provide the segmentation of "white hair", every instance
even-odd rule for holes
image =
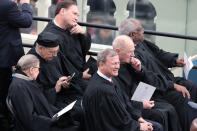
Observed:
[[[137,27],[135,23],[138,22],[140,22],[135,19],[129,18],[131,19],[126,19],[122,21],[119,27],[119,34],[121,35],[125,35],[129,36],[131,32],[135,32],[137,29]]]

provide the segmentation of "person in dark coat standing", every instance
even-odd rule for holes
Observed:
[[[164,79],[163,80],[163,85],[167,85],[165,87],[167,92],[162,95],[164,99],[174,106],[177,112],[181,122],[182,130],[189,130],[191,122],[189,119],[195,117],[195,115],[191,115],[188,111],[188,100],[192,101],[197,102],[197,86],[192,82],[185,79],[181,77],[174,77],[173,73],[167,68],[178,66],[184,66],[184,59],[178,59],[178,54],[167,52],[161,49],[159,49],[159,47],[152,43],[145,40],[144,39],[144,30],[141,25],[140,22],[135,19],[127,19],[122,21],[119,27],[119,32],[132,38],[135,45],[135,56],[141,61],[143,66],[149,71],[151,71],[153,76],[159,76],[158,78]]]
[[[16,3],[10,0],[1,0],[0,5],[0,42],[0,86],[0,129],[1,129],[5,131],[7,130],[6,127],[6,117],[7,111],[5,101],[5,99],[7,95],[9,85],[11,81],[12,67],[12,66],[16,65],[17,62],[22,55],[24,55],[24,51],[22,45],[21,34],[20,36],[19,28],[26,28],[31,26],[32,22],[32,13],[31,9],[29,5],[29,0],[20,0],[20,2],[22,6],[22,11],[19,11]]]
[[[90,48],[91,44],[91,38],[88,32],[87,32],[77,23],[79,14],[78,8],[76,2],[75,2],[71,0],[65,0],[60,2],[59,2],[56,7],[55,16],[54,20],[51,21],[46,27],[43,32],[51,32],[58,35],[59,36],[60,44],[60,54],[59,52],[58,56],[60,59],[63,66],[69,68],[68,73],[73,74],[75,71],[75,78],[78,78],[78,83],[80,83],[80,86],[84,88],[85,91],[86,83],[84,80],[88,79],[92,76],[88,73],[89,69],[84,69],[86,62],[86,55],[88,52]]]
[[[72,117],[71,117],[69,112],[61,116],[60,115],[60,119],[53,118],[53,116],[60,110],[58,109],[48,102],[41,89],[39,84],[35,81],[39,73],[40,65],[39,59],[34,55],[30,54],[29,54],[22,57],[21,58],[18,62],[17,66],[16,67],[16,73],[13,74],[13,79],[10,85],[8,96],[12,103],[14,113],[16,118],[19,123],[16,123],[15,128],[16,131],[50,131],[67,131],[65,130],[73,131],[77,131],[78,123],[73,121]],[[56,88],[60,88],[63,79],[59,79],[56,84]]]

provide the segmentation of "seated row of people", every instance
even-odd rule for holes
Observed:
[[[196,86],[186,80],[180,79],[176,81],[174,77],[164,72],[168,70],[167,68],[176,64],[176,57],[178,56],[161,50],[152,43],[146,45],[150,48],[145,48],[138,47],[143,40],[143,30],[140,23],[136,20],[130,19],[123,21],[119,29],[125,35],[116,37],[113,43],[113,50],[107,49],[99,53],[97,58],[98,70],[87,84],[87,81],[91,76],[85,68],[85,57],[90,47],[91,40],[89,34],[84,31],[77,23],[78,17],[78,9],[76,3],[69,0],[59,2],[57,6],[55,19],[47,25],[43,32],[39,35],[34,47],[29,51],[27,55],[21,58],[18,63],[18,69],[17,73],[14,77],[10,88],[8,96],[11,100],[16,111],[18,119],[22,122],[26,130],[51,130],[67,130],[67,128],[75,130],[86,130],[90,131],[95,130],[141,130],[145,131],[150,130],[181,131],[179,130],[188,131],[191,122],[189,120],[190,115],[188,111],[188,103],[189,99],[196,101]],[[151,101],[136,102],[130,100],[137,85],[141,81],[157,87]],[[77,102],[69,113],[66,113],[59,121],[51,119],[51,116],[76,99]],[[178,65],[184,65],[183,60],[177,60]],[[77,74],[69,81],[70,77],[73,73]],[[36,55],[36,63],[32,62]],[[20,61],[26,65],[28,65],[27,69]],[[134,51],[137,54],[135,59]],[[186,87],[178,85],[179,84],[185,85]],[[154,66],[158,69],[153,70]],[[24,112],[28,110],[28,114]]]

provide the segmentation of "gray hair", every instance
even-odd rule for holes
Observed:
[[[99,62],[104,62],[105,64],[107,56],[114,57],[112,56],[117,56],[117,53],[112,49],[106,48],[108,49],[105,49],[99,52],[97,56],[97,64],[99,67]]]
[[[122,21],[119,27],[119,34],[121,35],[125,35],[129,36],[131,32],[135,32],[137,30],[137,26],[136,26],[135,22],[140,22],[135,19],[129,18],[131,19],[126,19]]]
[[[114,39],[113,44],[113,49],[118,49],[116,48],[120,49],[124,49],[126,45],[124,44],[126,43],[130,40],[131,42],[132,40],[129,36],[125,35],[121,35],[119,36],[118,36]]]
[[[38,62],[39,64],[39,60],[35,55],[29,54],[22,56],[19,60],[17,64],[18,67],[19,65],[22,71],[29,69],[30,67],[34,67],[37,66]]]

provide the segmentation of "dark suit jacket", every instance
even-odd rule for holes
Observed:
[[[22,11],[19,11],[17,6],[16,3],[15,3],[10,0],[1,0],[0,5],[0,68],[5,67],[10,67],[16,64],[19,58],[23,55],[24,55],[24,51],[22,45],[21,34],[20,36],[19,28],[26,28],[31,26],[32,20],[32,12],[30,6],[27,4],[26,3],[22,5]]]

